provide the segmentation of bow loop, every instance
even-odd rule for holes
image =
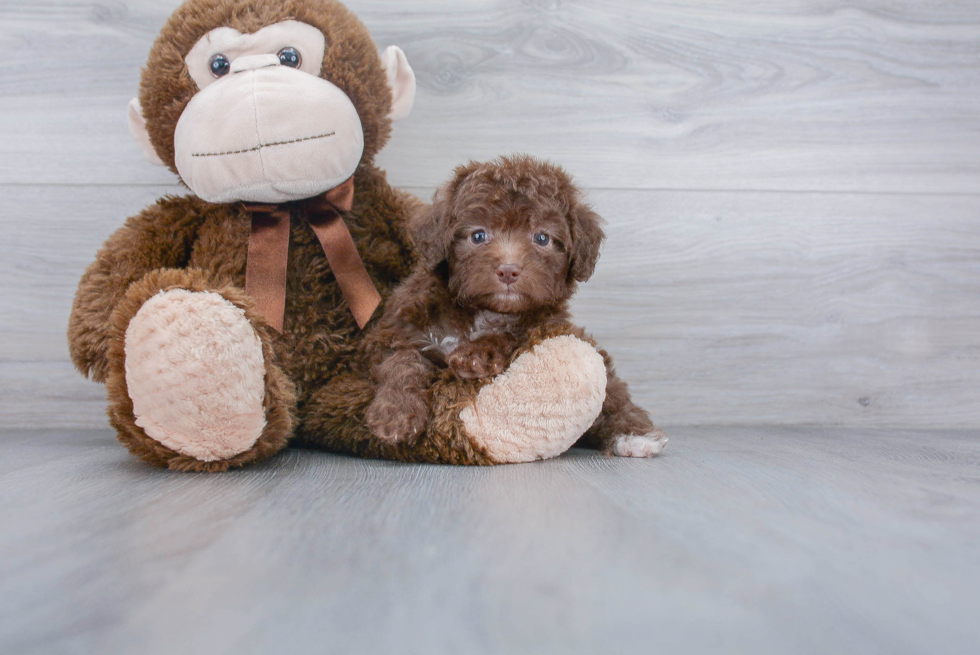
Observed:
[[[344,183],[320,195],[303,202],[304,206],[313,212],[334,210],[335,211],[346,212],[351,210],[353,206],[354,188],[353,176]]]

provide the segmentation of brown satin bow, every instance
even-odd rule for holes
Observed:
[[[258,310],[277,331],[282,332],[285,302],[287,267],[291,212],[293,208],[300,207],[304,210],[309,223],[320,242],[335,277],[359,327],[363,328],[379,304],[381,297],[367,272],[340,212],[351,211],[354,189],[353,178],[349,178],[346,182],[325,193],[310,199],[293,203],[275,204],[243,203],[252,219],[248,248],[245,292],[255,299]]]

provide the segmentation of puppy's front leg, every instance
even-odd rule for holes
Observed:
[[[516,345],[516,341],[506,335],[495,334],[483,336],[473,341],[462,342],[447,359],[447,363],[462,378],[472,379],[494,377],[504,371],[508,360]]]
[[[606,395],[601,413],[579,444],[598,449],[608,454],[627,457],[650,457],[658,455],[666,445],[668,439],[665,432],[654,426],[647,412],[633,402],[626,383],[616,376],[611,357],[603,350],[599,350],[604,360],[607,373]]]
[[[366,411],[365,419],[368,427],[377,438],[391,443],[410,440],[416,437],[427,428],[429,417],[429,407],[428,391],[435,375],[435,365],[416,350],[406,349],[395,351],[376,366],[373,375],[378,384],[374,398]]]

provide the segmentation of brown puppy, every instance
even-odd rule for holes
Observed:
[[[411,441],[426,429],[429,418],[428,391],[440,370],[449,367],[461,378],[491,378],[503,372],[520,346],[533,334],[564,332],[587,339],[582,330],[569,323],[568,302],[578,283],[591,277],[604,236],[600,218],[582,201],[580,192],[560,167],[521,155],[487,163],[471,163],[456,170],[454,178],[437,192],[431,211],[414,226],[415,243],[422,257],[411,275],[391,296],[379,325],[364,340],[365,362],[377,389],[365,416],[368,426],[376,437],[391,442]],[[600,415],[578,445],[593,447],[614,455],[647,457],[658,454],[668,439],[654,426],[645,411],[633,403],[626,384],[615,375],[609,354],[599,349],[607,368],[606,398]]]

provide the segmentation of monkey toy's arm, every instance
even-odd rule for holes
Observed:
[[[188,199],[167,197],[131,218],[109,238],[81,279],[74,301],[68,328],[69,348],[73,362],[80,372],[98,382],[104,382],[107,374],[107,352],[110,339],[110,316],[130,285],[152,270],[186,266],[192,245],[196,238],[201,219],[197,212],[188,210]]]

